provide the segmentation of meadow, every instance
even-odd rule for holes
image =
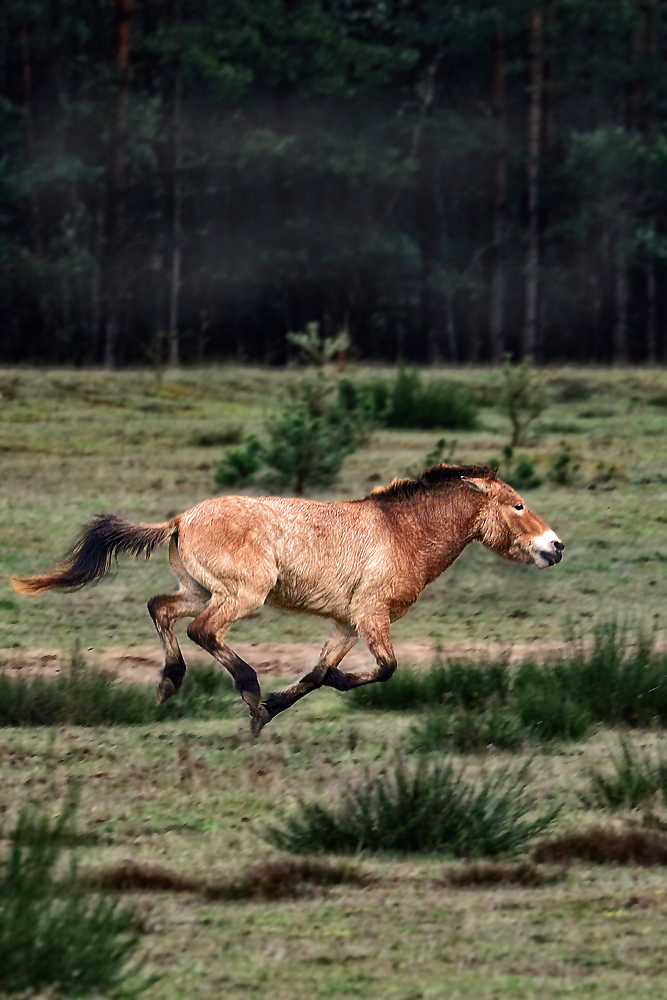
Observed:
[[[561,807],[550,829],[514,859],[475,863],[437,853],[400,855],[358,851],[339,880],[312,871],[294,880],[285,855],[265,839],[267,828],[306,800],[332,801],[365,773],[390,769],[407,754],[422,712],[351,706],[345,697],[327,689],[310,696],[252,740],[243,709],[232,702],[215,718],[162,719],[129,725],[3,727],[0,731],[0,835],[6,839],[22,807],[33,802],[57,813],[72,779],[80,783],[77,851],[82,871],[122,892],[139,910],[142,954],[160,978],[145,994],[151,1000],[214,997],[287,1000],[362,997],[394,1000],[616,996],[662,997],[666,908],[664,869],[647,854],[617,854],[615,864],[540,853],[540,844],[575,831],[584,839],[664,837],[667,815],[661,790],[611,808],[593,796],[593,773],[609,773],[622,730],[598,723],[578,740],[531,741],[508,752],[492,744],[475,753],[447,752],[475,780],[526,763],[536,808]],[[4,369],[0,374],[0,656],[8,664],[78,648],[92,660],[99,649],[159,648],[144,605],[149,596],[174,587],[164,551],[149,562],[122,560],[111,578],[81,592],[24,598],[11,591],[6,575],[39,573],[65,552],[91,514],[108,510],[141,521],[160,521],[216,492],[213,474],[229,441],[261,429],[283,406],[304,373],[223,366],[161,373]],[[586,637],[599,622],[614,620],[651,632],[663,644],[667,555],[667,373],[657,369],[553,368],[544,373],[548,404],[518,454],[529,457],[546,482],[523,498],[561,536],[567,545],[563,564],[544,573],[504,563],[473,545],[392,630],[396,640],[485,643],[509,650],[516,642],[542,653],[574,632]],[[416,467],[444,434],[457,462],[484,463],[501,456],[510,426],[497,407],[499,372],[473,368],[424,372],[470,388],[480,407],[479,428],[469,431],[374,430],[366,444],[347,459],[337,485],[318,499],[355,497]],[[234,625],[230,642],[315,643],[325,639],[326,622],[263,608],[257,617]],[[623,730],[631,746],[659,756],[667,750],[663,728]],[[566,483],[552,483],[546,476],[563,453],[571,455]],[[247,890],[213,895],[210,885],[236,886],[241,878]],[[184,640],[186,660],[200,662],[203,655]],[[354,379],[375,377],[379,370],[352,368]]]

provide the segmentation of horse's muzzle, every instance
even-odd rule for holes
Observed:
[[[554,532],[548,531],[537,538],[533,539],[532,544],[535,561],[539,568],[547,568],[556,564],[562,560],[562,556],[564,545]]]

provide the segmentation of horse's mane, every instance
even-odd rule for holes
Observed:
[[[488,466],[451,466],[440,464],[427,469],[417,478],[409,478],[395,479],[387,486],[377,487],[363,499],[388,500],[396,500],[409,499],[420,493],[425,493],[435,488],[458,482],[463,478],[482,478],[493,480],[497,479],[497,470]]]

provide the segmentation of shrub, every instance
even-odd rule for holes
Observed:
[[[262,467],[264,463],[264,457],[262,445],[255,436],[250,436],[243,447],[228,450],[214,475],[214,479],[217,484],[223,486],[232,486],[244,487],[250,484],[256,474]]]
[[[528,457],[514,460],[514,448],[510,445],[506,445],[503,449],[503,461],[491,459],[489,464],[499,469],[502,478],[518,492],[538,488],[544,481],[537,476],[534,464]]]
[[[291,489],[300,497],[308,487],[326,487],[335,482],[346,456],[357,448],[356,429],[350,417],[336,409],[331,409],[321,416],[314,415],[305,404],[287,411],[273,423],[269,430],[269,443],[264,452],[265,462],[270,471],[264,481],[281,489]]]
[[[349,349],[351,345],[351,340],[348,331],[343,328],[336,335],[327,337],[320,334],[320,324],[316,322],[306,323],[306,332],[288,332],[286,339],[299,349],[301,363],[322,366],[336,359],[341,359]]]
[[[529,426],[546,408],[547,402],[544,381],[534,370],[529,360],[525,360],[516,366],[507,355],[502,368],[502,381],[499,406],[509,419],[511,426],[511,436],[510,443],[513,448],[524,443]]]
[[[0,881],[0,993],[23,995],[48,990],[49,996],[70,997],[108,996],[130,998],[144,991],[152,982],[139,979],[137,966],[130,964],[139,943],[133,909],[103,897],[91,899],[78,887],[74,859],[66,877],[57,880],[55,874],[76,809],[71,798],[55,821],[28,811],[22,812],[15,829],[10,835],[10,850]]]
[[[615,773],[592,772],[590,798],[592,804],[613,809],[635,808],[658,792],[667,795],[667,759],[660,755],[655,756],[651,754],[633,750],[629,743],[622,741],[619,755],[611,760]],[[591,804],[585,799],[585,804]]]
[[[373,417],[373,403],[370,395],[350,380],[341,380],[338,386],[320,372],[317,377],[304,380],[299,388],[294,401],[266,426],[267,441],[263,443],[251,436],[243,448],[229,450],[215,473],[215,481],[222,486],[246,486],[257,483],[268,489],[289,489],[301,496],[309,487],[326,487],[335,482],[346,456],[355,450],[368,437]]]
[[[265,836],[273,845],[293,853],[353,853],[359,851],[403,853],[439,853],[458,857],[473,856],[493,856],[515,853],[535,835],[548,827],[559,811],[558,807],[535,815],[535,805],[526,788],[527,766],[517,770],[506,768],[477,783],[467,782],[464,771],[445,761],[424,758],[411,768],[400,760],[391,772],[374,775],[366,774],[364,780],[344,792],[337,805],[330,808],[314,803],[299,802],[299,811],[283,821],[283,827],[270,827]]]
[[[389,393],[388,405],[384,417],[384,422],[388,427],[401,428],[419,428],[423,429],[444,428],[469,430],[478,427],[477,409],[472,395],[461,387],[451,385],[437,379],[423,386],[419,372],[401,368]]]
[[[576,476],[580,466],[575,461],[569,444],[561,441],[560,450],[553,458],[548,473],[548,477],[550,481],[558,485],[565,486],[572,485],[576,480]]]

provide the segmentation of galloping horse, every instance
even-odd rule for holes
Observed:
[[[519,495],[489,467],[436,465],[417,478],[397,480],[359,500],[332,503],[277,497],[224,496],[207,500],[161,525],[136,524],[113,515],[96,515],[67,558],[48,575],[12,579],[16,590],[31,593],[53,588],[76,588],[104,577],[118,552],[149,557],[153,549],[170,538],[169,561],[181,587],[176,594],[154,596],[147,605],[164,649],[165,661],[158,687],[158,703],[162,703],[179,690],[187,667],[172,627],[177,619],[191,617],[187,635],[227,668],[251,714],[252,731],[256,733],[277,714],[322,684],[344,691],[363,684],[390,679],[397,666],[389,626],[404,615],[428,584],[448,568],[470,542],[477,541],[506,560],[545,568],[561,562],[563,545],[557,535],[525,507]],[[314,668],[290,687],[262,698],[256,672],[224,642],[229,624],[247,616],[263,603],[332,619],[335,627]],[[375,659],[374,668],[354,673],[337,668],[361,635]]]

